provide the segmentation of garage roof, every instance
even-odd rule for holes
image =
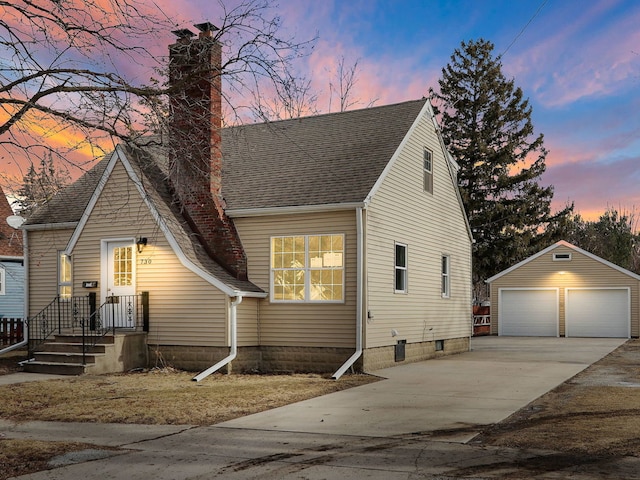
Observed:
[[[607,266],[612,268],[637,280],[640,280],[640,275],[634,273],[580,248],[566,241],[561,240],[522,261],[499,273],[484,281],[490,283],[511,272],[547,253],[561,246],[567,247]]]

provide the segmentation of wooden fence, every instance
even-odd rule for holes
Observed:
[[[24,328],[23,319],[19,318],[0,318],[0,347],[5,346],[9,346],[21,342],[24,338]]]

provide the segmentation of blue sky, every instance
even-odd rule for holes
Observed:
[[[540,183],[555,186],[554,209],[560,209],[568,202],[575,202],[577,212],[590,219],[596,219],[608,206],[629,212],[640,207],[640,23],[640,1],[636,0],[309,0],[273,0],[274,10],[281,18],[284,35],[303,40],[319,35],[313,52],[297,64],[298,71],[312,82],[311,87],[318,95],[317,109],[322,112],[337,110],[335,100],[330,103],[329,84],[342,57],[348,66],[358,62],[358,78],[352,98],[358,100],[355,106],[382,105],[427,96],[430,87],[437,89],[441,70],[461,41],[482,38],[495,43],[495,54],[503,54],[503,72],[522,88],[532,105],[536,133],[543,133],[548,151],[547,170]],[[219,25],[222,8],[217,0],[138,0],[153,9],[159,8],[181,29],[206,20]],[[121,68],[142,81],[151,75],[151,69],[123,59]],[[168,31],[150,48],[162,57],[175,37]],[[222,0],[229,8],[242,0]]]
[[[462,40],[483,38],[495,43],[495,54],[503,54],[503,72],[520,86],[531,102],[536,132],[545,134],[545,145],[550,151],[542,183],[555,185],[554,207],[559,209],[568,201],[575,202],[577,212],[588,218],[596,218],[608,207],[629,211],[640,207],[640,21],[640,2],[636,0],[472,0],[439,1],[419,0],[280,0],[278,9],[284,28],[299,39],[307,38],[317,31],[319,36],[314,53],[300,64],[300,70],[312,80],[315,90],[325,93],[319,97],[319,109],[328,111],[328,79],[341,55],[348,63],[359,62],[356,93],[363,107],[373,98],[380,105],[421,97],[436,87],[442,68]],[[163,10],[185,24],[207,20],[217,23],[219,12],[217,6],[208,0],[167,2]]]

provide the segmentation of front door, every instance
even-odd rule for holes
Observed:
[[[106,292],[102,314],[105,326],[110,327],[135,328],[135,282],[134,269],[135,261],[134,256],[135,246],[132,241],[114,241],[107,244],[107,263],[106,267],[107,273]]]

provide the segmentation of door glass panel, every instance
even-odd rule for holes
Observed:
[[[128,246],[129,247],[115,247],[113,254],[113,286],[132,286],[132,247]]]

